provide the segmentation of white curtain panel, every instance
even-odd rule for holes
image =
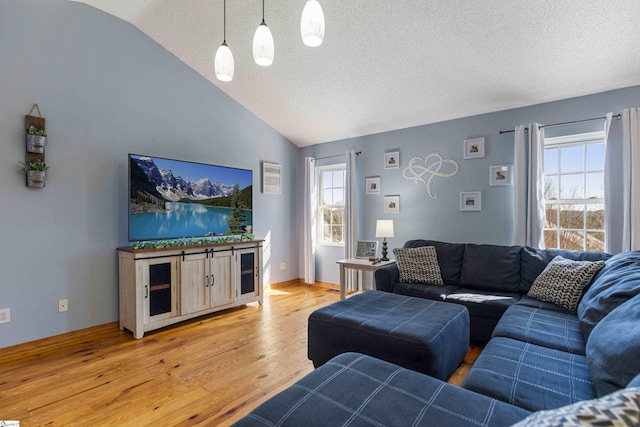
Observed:
[[[315,159],[311,157],[305,157],[304,195],[303,224],[303,254],[304,276],[305,283],[310,284],[315,284],[315,244],[317,217],[317,199]]]
[[[640,108],[631,108],[621,111],[621,125],[616,124],[611,126],[611,114],[607,114],[607,122],[605,123],[606,139],[605,170],[605,226],[607,239],[606,246],[607,251],[613,253],[640,249]]]
[[[345,188],[346,192],[345,197],[345,219],[344,242],[345,258],[351,258],[355,257],[357,240],[357,211],[356,170],[356,156],[355,151],[346,151],[346,184]],[[358,281],[357,270],[351,269],[346,269],[345,286],[347,290],[358,290]]]
[[[545,223],[544,194],[543,162],[544,158],[544,132],[536,122],[532,124],[516,126],[515,133],[514,168],[514,244],[518,245],[544,248],[543,228]]]

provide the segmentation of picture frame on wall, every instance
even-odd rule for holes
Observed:
[[[512,165],[497,165],[490,167],[490,186],[505,186],[512,185]]]
[[[384,212],[387,213],[399,213],[399,195],[396,195],[392,196],[384,196]]]
[[[369,177],[365,178],[366,188],[366,194],[380,194],[381,190],[381,179],[378,175],[377,177]]]
[[[485,156],[485,138],[475,138],[473,139],[468,139],[464,140],[464,159],[481,158]]]
[[[460,211],[482,211],[481,204],[481,191],[475,191],[473,192],[460,192]]]
[[[364,240],[358,240],[356,247],[356,253],[355,257],[358,258],[366,258],[366,259],[370,258],[377,257],[378,245],[378,241],[372,240],[374,241]]]
[[[392,152],[388,152],[384,153],[384,169],[398,169],[400,164],[399,151],[394,151]]]
[[[281,194],[281,165],[267,162],[263,162],[262,167],[262,174],[263,194]]]

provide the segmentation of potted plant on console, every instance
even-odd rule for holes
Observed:
[[[40,159],[31,162],[21,163],[23,166],[20,171],[26,173],[27,177],[27,186],[32,187],[44,187],[46,182],[46,171],[50,169],[50,166],[48,166]]]

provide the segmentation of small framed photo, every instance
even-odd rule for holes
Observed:
[[[490,166],[490,186],[505,186],[512,185],[512,166],[508,165],[499,165],[495,166]]]
[[[378,245],[378,241],[358,240],[356,248],[356,258],[369,258],[377,256]]]
[[[281,165],[272,163],[263,162],[262,167],[262,174],[263,194],[281,194]]]
[[[399,196],[384,196],[384,212],[387,213],[399,213]]]
[[[392,152],[386,152],[384,155],[384,169],[395,169],[399,168],[400,162],[399,155],[399,151],[394,151]]]
[[[464,159],[481,158],[485,156],[485,142],[484,138],[477,138],[471,139],[464,140]]]
[[[366,194],[380,194],[381,190],[380,188],[381,184],[381,180],[380,177],[367,177],[369,178],[365,178],[366,186]]]
[[[481,192],[477,191],[478,192],[460,192],[460,211],[481,211]]]

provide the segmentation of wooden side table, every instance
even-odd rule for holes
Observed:
[[[345,276],[345,268],[354,269],[362,271],[369,271],[373,272],[377,269],[384,266],[395,263],[395,260],[384,261],[374,264],[366,259],[354,258],[350,258],[337,261],[340,269],[340,300],[344,300],[346,291]],[[375,290],[375,274],[373,280],[373,287]],[[358,290],[361,290],[360,285],[360,279],[359,281]]]

